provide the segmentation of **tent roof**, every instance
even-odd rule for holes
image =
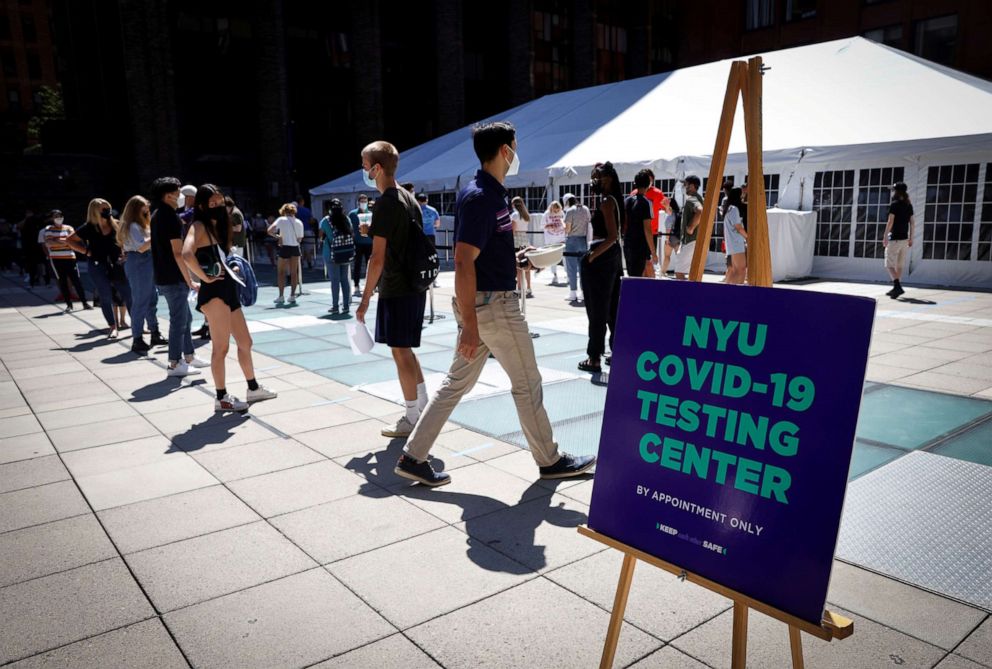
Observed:
[[[763,138],[765,155],[811,147],[844,147],[992,134],[992,83],[858,37],[761,54],[770,68],[763,81]],[[506,180],[509,186],[545,183],[549,174],[581,173],[598,161],[610,160],[618,165],[658,165],[685,157],[711,155],[731,62],[736,58],[625,81],[545,96],[488,119],[510,120],[516,126],[521,162],[520,175]],[[468,126],[401,153],[401,181],[413,181],[424,190],[450,189],[478,168]],[[314,195],[365,190],[359,170],[311,190]],[[730,154],[745,153],[742,110],[739,103],[730,145]]]

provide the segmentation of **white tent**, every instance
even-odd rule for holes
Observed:
[[[859,37],[762,54],[767,67],[763,88],[764,162],[770,205],[818,212],[813,275],[855,279],[882,279],[880,244],[891,182],[903,179],[910,187],[917,223],[908,283],[992,288],[992,84]],[[515,124],[521,161],[520,174],[507,180],[507,187],[532,189],[539,200],[547,188],[554,198],[566,191],[584,194],[592,164],[612,160],[622,180],[630,180],[641,167],[650,166],[666,191],[676,188],[674,180],[691,172],[706,177],[731,61],[722,61],[652,76],[546,96],[493,117]],[[399,180],[415,182],[419,191],[451,194],[478,169],[467,127],[402,152]],[[357,171],[311,190],[315,203],[334,196],[349,200],[366,189]],[[742,116],[739,106],[725,175],[742,184],[747,170]]]

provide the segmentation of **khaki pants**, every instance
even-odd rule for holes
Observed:
[[[553,436],[551,425],[543,405],[542,379],[539,373],[531,337],[519,307],[519,300],[508,292],[476,292],[476,312],[481,343],[473,359],[469,362],[456,353],[448,373],[439,390],[429,401],[406,445],[405,452],[418,460],[426,460],[429,452],[443,426],[462,397],[474,387],[491,352],[509,377],[512,385],[511,393],[515,403],[521,426],[533,457],[538,466],[552,466],[560,457]],[[460,327],[462,322],[457,303],[453,299],[455,316]]]

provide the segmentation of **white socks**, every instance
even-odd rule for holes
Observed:
[[[413,400],[411,401],[405,401],[405,407],[406,411],[405,416],[410,423],[415,424],[419,418],[420,412],[418,405],[418,400]]]
[[[428,401],[427,391],[425,383],[419,383],[417,386],[417,398],[416,402],[419,412],[421,412],[426,408]]]

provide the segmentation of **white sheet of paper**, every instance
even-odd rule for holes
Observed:
[[[351,349],[354,355],[361,355],[369,353],[374,348],[374,341],[366,325],[357,321],[345,324],[346,331]]]

